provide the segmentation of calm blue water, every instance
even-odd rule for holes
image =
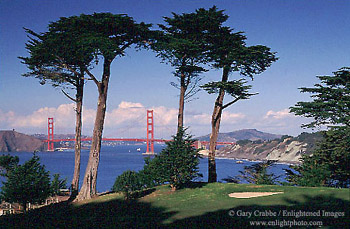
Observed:
[[[97,186],[98,192],[102,192],[110,190],[114,183],[116,177],[126,170],[129,169],[137,171],[143,168],[145,155],[144,157],[141,153],[146,151],[146,145],[121,145],[117,146],[106,146],[102,147],[100,162],[98,172]],[[74,151],[72,150],[61,152],[40,152],[36,154],[40,157],[41,164],[44,164],[51,175],[58,173],[64,178],[67,178],[67,184],[70,184],[73,176],[74,166]],[[229,176],[235,176],[239,174],[239,171],[243,171],[245,166],[253,164],[255,162],[245,162],[242,164],[237,164],[235,160],[225,159],[216,159],[217,167],[218,181]],[[81,154],[81,175],[80,184],[82,182],[89,154],[89,150],[83,150]],[[200,172],[204,177],[197,180],[201,181],[207,181],[207,158],[202,158],[200,162]],[[20,153],[10,153],[14,156],[19,156],[21,164],[31,158],[33,154],[30,152],[22,152]],[[277,164],[269,170],[277,175],[284,174],[283,168],[288,168],[288,165],[281,164]],[[155,145],[155,151],[160,152],[165,145]],[[141,148],[141,152],[137,152],[137,148]],[[0,152],[0,155],[5,154]]]

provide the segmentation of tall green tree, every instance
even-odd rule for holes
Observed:
[[[133,45],[145,45],[149,37],[150,33],[149,28],[151,25],[143,23],[138,24],[129,16],[122,14],[115,15],[108,13],[97,13],[90,15],[81,15],[62,19],[75,26],[67,26],[65,31],[69,32],[77,31],[80,35],[78,39],[84,46],[91,47],[93,51],[90,54],[95,56],[95,61],[102,61],[102,72],[100,80],[90,71],[85,71],[91,80],[96,84],[98,92],[98,98],[96,115],[88,164],[86,168],[83,184],[76,200],[80,200],[89,199],[96,195],[97,172],[99,163],[102,137],[107,102],[107,96],[109,81],[111,74],[111,65],[114,59],[125,55],[125,50]]]
[[[301,125],[304,127],[314,127],[322,125],[345,126],[350,128],[350,115],[349,111],[350,105],[350,68],[344,67],[333,73],[333,76],[316,76],[321,82],[316,84],[311,88],[302,87],[300,89],[302,93],[312,93],[311,97],[313,100],[309,102],[298,102],[295,106],[290,108],[291,111],[297,115],[315,119],[311,123]]]
[[[85,80],[85,75],[93,66],[92,60],[95,58],[94,49],[90,46],[84,44],[81,40],[81,34],[78,29],[66,29],[75,26],[74,19],[68,20],[62,17],[59,21],[50,23],[47,32],[38,34],[29,29],[25,29],[30,39],[25,45],[30,57],[20,57],[22,63],[26,64],[30,71],[23,76],[38,78],[41,84],[48,82],[55,87],[61,87],[64,94],[76,104],[75,151],[74,173],[71,184],[72,194],[72,199],[76,196],[79,189],[81,141],[82,121],[83,95]],[[75,99],[63,90],[72,89],[75,91]]]
[[[298,173],[296,174],[290,171],[290,179],[292,183],[300,185],[313,186],[333,186],[348,187],[350,184],[350,150],[349,146],[350,142],[350,115],[349,111],[350,105],[350,68],[341,68],[330,76],[316,76],[321,82],[314,85],[314,88],[300,88],[302,93],[311,93],[312,101],[306,102],[299,102],[294,106],[289,109],[297,115],[314,119],[309,123],[303,124],[302,127],[307,127],[311,128],[324,125],[328,126],[328,131],[324,133],[324,137],[317,148],[311,156],[304,156],[302,159],[302,165],[293,167]],[[318,174],[315,176],[312,174]]]
[[[143,23],[138,24],[130,17],[124,14],[115,15],[110,13],[95,13],[91,15],[80,14],[80,16],[64,17],[60,18],[57,22],[51,23],[49,27],[48,40],[53,43],[58,42],[63,39],[62,45],[67,42],[67,47],[61,45],[59,53],[64,51],[64,58],[55,56],[60,64],[57,68],[62,70],[64,74],[74,73],[84,80],[84,74],[92,81],[96,84],[98,92],[97,110],[96,115],[88,164],[86,169],[82,187],[76,199],[77,200],[89,199],[96,195],[96,186],[97,172],[99,163],[102,135],[105,116],[108,86],[111,73],[110,68],[113,61],[116,57],[124,56],[126,49],[135,44],[141,45],[145,45],[150,35],[149,29],[150,25]],[[93,71],[88,67],[92,66],[92,60],[96,63],[102,62],[102,72],[101,77],[96,77]],[[77,66],[79,61],[83,61],[84,69],[72,68],[72,66]],[[51,55],[51,53],[45,52],[44,55]],[[35,45],[36,41],[30,41]],[[70,41],[73,47],[69,47]],[[39,61],[47,56],[39,58]]]
[[[241,100],[248,99],[255,93],[249,93],[250,86],[244,78],[229,80],[230,73],[237,72],[239,75],[253,79],[254,75],[259,74],[266,70],[273,62],[277,60],[275,53],[270,51],[270,48],[261,45],[251,46],[247,46],[245,42],[246,38],[242,32],[233,32],[233,29],[222,25],[226,20],[220,22],[217,27],[213,27],[205,37],[210,45],[210,50],[208,53],[208,59],[212,62],[212,66],[217,69],[222,69],[222,73],[221,80],[210,82],[202,86],[209,94],[218,93],[214,106],[211,122],[212,129],[210,137],[210,145],[208,161],[208,182],[216,182],[217,178],[216,170],[215,155],[216,146],[220,125],[222,113],[224,109]],[[234,99],[224,104],[225,93],[229,95]],[[228,16],[222,16],[222,18],[228,18]],[[222,11],[219,12],[224,15]]]
[[[17,165],[12,169],[8,171],[7,180],[3,182],[0,193],[1,199],[11,203],[20,203],[24,211],[26,211],[28,203],[37,204],[42,202],[51,195],[51,191],[50,180],[49,172],[45,170],[45,166],[40,164],[38,156],[34,155],[30,160],[26,162],[22,165]]]
[[[220,14],[215,7],[213,7],[208,10],[202,8],[198,9],[193,13],[185,13],[181,14],[172,13],[172,17],[164,17],[165,25],[159,25],[162,35],[152,46],[162,60],[175,68],[174,75],[178,80],[178,83],[173,83],[171,84],[180,90],[179,101],[178,123],[177,128],[178,130],[184,126],[184,110],[185,102],[187,101],[198,92],[199,81],[201,80],[200,74],[207,71],[203,66],[207,62],[206,53],[208,49],[207,41],[203,38],[211,28],[216,26],[216,24],[226,19],[226,15]]]

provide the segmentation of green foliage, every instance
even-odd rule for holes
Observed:
[[[8,154],[9,155],[1,155],[0,158],[0,176],[2,176],[6,177],[8,172],[12,170],[14,167],[18,165],[19,161],[19,157],[17,156],[12,156]]]
[[[272,185],[276,183],[276,180],[281,176],[276,176],[273,174],[269,174],[267,171],[268,168],[272,166],[276,161],[272,160],[268,160],[266,161],[247,166],[244,167],[244,171],[240,171],[241,175],[238,175],[237,178],[240,178],[245,180],[251,183],[262,185]]]
[[[125,171],[121,174],[121,175],[117,177],[114,184],[112,188],[113,191],[118,192],[123,192],[126,199],[129,199],[133,197],[132,194],[136,193],[135,192],[143,190],[145,187],[144,177],[142,172],[140,173],[134,171],[129,170]]]
[[[97,64],[101,58],[112,60],[117,56],[125,56],[125,49],[134,44],[141,46],[145,45],[145,41],[150,40],[150,33],[148,29],[150,25],[142,23],[138,24],[129,16],[122,14],[115,15],[110,13],[95,13],[91,15],[80,14],[80,16],[62,17],[58,21],[49,23],[48,31],[43,33],[37,33],[29,29],[25,29],[30,39],[26,44],[26,48],[31,56],[27,57],[19,57],[27,66],[30,71],[23,76],[32,76],[38,78],[43,85],[47,81],[51,82],[53,86],[60,86],[66,84],[76,87],[81,83],[82,76]]]
[[[162,35],[158,38],[156,42],[152,44],[152,48],[162,60],[175,68],[174,76],[178,78],[180,85],[176,83],[172,83],[173,86],[184,89],[187,92],[183,98],[188,99],[198,92],[198,84],[201,79],[199,76],[200,73],[207,71],[202,65],[208,62],[207,54],[209,46],[207,39],[204,39],[214,28],[227,19],[227,15],[223,15],[215,6],[207,10],[203,8],[198,9],[193,13],[184,13],[180,15],[175,13],[172,14],[173,17],[164,17],[165,25],[159,25]]]
[[[238,79],[240,80],[234,80],[226,82],[221,81],[215,82],[210,82],[201,86],[204,90],[205,90],[210,94],[218,94],[220,90],[224,91],[231,96],[235,98],[238,97],[241,99],[248,99],[252,96],[256,94],[257,93],[249,93],[249,89],[250,90],[252,86],[250,85],[246,85],[247,81],[243,79]]]
[[[26,203],[32,203],[34,204],[43,202],[46,198],[50,196],[51,192],[50,179],[49,172],[45,170],[45,166],[39,163],[39,157],[33,154],[33,157],[22,165],[14,166],[9,172],[8,170],[7,179],[3,184],[0,195],[1,195],[1,199],[11,203],[20,203],[23,207],[26,211]]]
[[[209,94],[215,93],[220,94],[220,91],[228,94],[234,98],[234,100],[226,105],[220,105],[225,108],[241,99],[248,99],[257,93],[251,93],[247,92],[251,89],[251,85],[247,85],[247,81],[243,79],[229,81],[229,73],[234,72],[239,72],[241,75],[253,78],[255,74],[263,73],[273,62],[277,60],[274,53],[270,51],[270,48],[261,45],[251,46],[246,46],[245,42],[246,38],[243,32],[233,32],[233,29],[223,26],[222,23],[229,19],[227,15],[223,14],[223,11],[216,12],[221,16],[221,20],[214,26],[211,29],[202,39],[207,40],[208,46],[207,58],[212,64],[213,68],[223,69],[223,75],[221,81],[210,82],[202,86]]]
[[[302,164],[298,166],[291,166],[296,172],[287,169],[288,180],[291,184],[303,186],[326,186],[349,187],[350,183],[350,128],[343,128],[334,128],[324,133],[324,137],[316,149],[311,156],[304,155],[301,160]]]
[[[312,94],[313,101],[309,102],[298,102],[295,106],[290,108],[295,114],[315,119],[310,124],[303,124],[303,127],[314,127],[322,125],[330,124],[328,132],[324,132],[324,137],[320,144],[314,151],[312,156],[306,156],[302,158],[302,165],[293,168],[298,172],[296,173],[289,171],[289,178],[292,183],[298,185],[325,186],[331,186],[348,187],[350,184],[350,150],[349,146],[350,142],[350,116],[348,110],[350,106],[350,68],[342,68],[332,74],[334,76],[316,76],[322,83],[315,84],[313,88],[301,88],[301,92],[307,92]],[[312,179],[312,173],[316,177]]]
[[[61,179],[59,174],[54,174],[53,176],[53,180],[51,182],[51,189],[52,195],[59,195],[61,194],[60,189],[67,189],[67,178],[63,179]]]
[[[186,131],[180,128],[177,134],[173,136],[173,140],[166,143],[167,147],[158,155],[154,159],[147,161],[144,171],[152,177],[153,177],[154,182],[158,184],[163,183],[169,183],[173,190],[184,187],[194,179],[200,176],[198,167],[199,161],[200,156],[197,149],[194,148],[193,144],[195,140],[192,139],[192,136],[187,134]]]
[[[314,118],[314,121],[308,124],[302,125],[305,127],[313,127],[325,124],[342,125],[350,126],[350,116],[348,110],[350,106],[350,68],[341,68],[341,69],[333,73],[333,76],[316,76],[322,83],[315,84],[313,88],[300,88],[303,93],[307,92],[312,94],[313,101],[309,102],[298,102],[295,106],[290,108],[291,112],[293,112],[297,115]]]
[[[312,133],[308,133],[304,132],[297,136],[296,139],[298,141],[305,143],[307,143],[307,149],[309,152],[313,152],[316,148],[318,142],[320,142],[323,138],[324,132],[320,131],[318,132]]]
[[[248,144],[252,143],[252,141],[247,139],[245,140],[238,140],[236,143],[241,146],[244,146]]]

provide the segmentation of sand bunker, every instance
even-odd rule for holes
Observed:
[[[240,198],[251,198],[255,197],[268,196],[277,194],[281,194],[284,192],[238,192],[236,193],[231,193],[230,192],[229,197]]]

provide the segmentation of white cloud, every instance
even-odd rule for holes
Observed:
[[[54,117],[54,127],[55,133],[74,133],[75,127],[75,103],[63,104],[56,107],[47,107],[41,108],[28,115],[17,114],[11,111],[5,112],[0,109],[0,129],[15,129],[21,132],[28,133],[47,133],[47,117]],[[263,131],[280,134],[297,134],[303,131],[300,127],[301,124],[309,121],[304,118],[296,116],[290,113],[288,109],[277,111],[269,110],[263,117],[252,117],[242,113],[237,113],[223,112],[220,131],[227,132],[247,128],[255,128]],[[111,110],[107,110],[104,129],[104,137],[146,137],[146,112],[147,108],[142,104],[122,101],[117,108]],[[151,108],[154,112],[155,137],[160,138],[168,138],[176,132],[178,109],[160,106]],[[185,114],[185,126],[189,126],[192,133],[197,136],[208,134],[210,132],[211,118],[211,113],[190,112]],[[84,106],[83,111],[83,134],[91,136],[95,118],[96,111],[93,109],[88,109]]]
[[[245,119],[246,117],[246,115],[241,113],[235,113],[223,112],[222,117],[222,123],[233,124],[235,124]]]
[[[290,112],[288,108],[284,109],[280,111],[274,111],[272,110],[268,111],[264,117],[264,119],[281,119],[292,118],[296,118],[294,117],[296,116],[291,113]]]
[[[270,110],[266,112],[266,114],[260,120],[258,119],[253,122],[253,126],[258,129],[264,131],[277,134],[287,134],[296,136],[297,135],[304,131],[311,131],[306,129],[302,129],[301,126],[303,123],[307,123],[311,121],[310,120],[306,118],[294,115],[294,114],[290,112],[288,108],[277,111]]]

